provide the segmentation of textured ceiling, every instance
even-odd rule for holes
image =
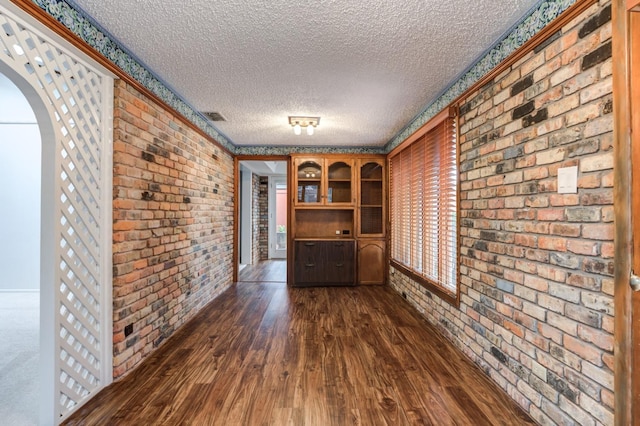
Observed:
[[[382,146],[391,139],[432,101],[484,52],[527,13],[540,0],[451,0],[357,1],[323,0],[309,3],[278,0],[253,2],[236,0],[173,2],[154,0],[75,0],[74,2],[197,110],[220,112],[228,121],[213,124],[236,145],[299,146]],[[289,115],[321,116],[321,121],[314,136],[295,136],[287,120]]]

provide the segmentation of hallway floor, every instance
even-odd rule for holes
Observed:
[[[242,282],[232,287],[207,306],[132,373],[100,392],[67,421],[67,425],[324,425],[513,425],[534,423],[511,399],[389,288],[381,286],[292,288],[284,283]]]
[[[0,292],[0,423],[6,425],[32,426],[38,424],[39,407],[38,402],[40,398],[39,377],[39,292]]]
[[[257,264],[251,265],[247,265],[238,273],[238,282],[286,282],[287,278],[287,263],[286,259],[272,259],[258,262]]]

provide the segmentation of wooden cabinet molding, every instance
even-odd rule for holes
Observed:
[[[615,255],[616,263],[614,283],[615,323],[614,354],[615,425],[631,425],[640,417],[640,402],[636,396],[640,391],[640,353],[635,349],[640,341],[639,325],[640,309],[640,294],[632,292],[630,288],[630,275],[635,263],[638,274],[640,265],[640,224],[631,217],[640,215],[640,200],[632,195],[640,189],[640,176],[633,174],[633,166],[640,164],[640,119],[637,112],[640,107],[640,59],[638,55],[640,36],[640,13],[636,12],[640,5],[640,0],[612,0],[612,33],[614,141],[614,180],[615,228]]]

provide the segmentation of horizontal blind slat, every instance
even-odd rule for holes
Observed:
[[[457,293],[457,216],[458,190],[457,146],[455,120],[450,117],[435,126],[428,132],[390,159],[391,233],[392,258],[452,293]]]

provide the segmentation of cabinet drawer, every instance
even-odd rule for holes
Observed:
[[[338,241],[334,242],[329,242],[329,255],[327,261],[327,282],[346,283],[350,283],[354,282],[354,273],[355,269],[354,254],[355,245],[354,241]]]
[[[297,285],[346,285],[355,283],[355,244],[354,240],[344,241],[305,241],[295,241],[294,258],[294,280]]]
[[[322,242],[310,241],[297,241],[295,244],[295,253],[294,274],[296,282],[307,283],[318,283],[324,281],[324,257],[322,254],[324,250]]]

